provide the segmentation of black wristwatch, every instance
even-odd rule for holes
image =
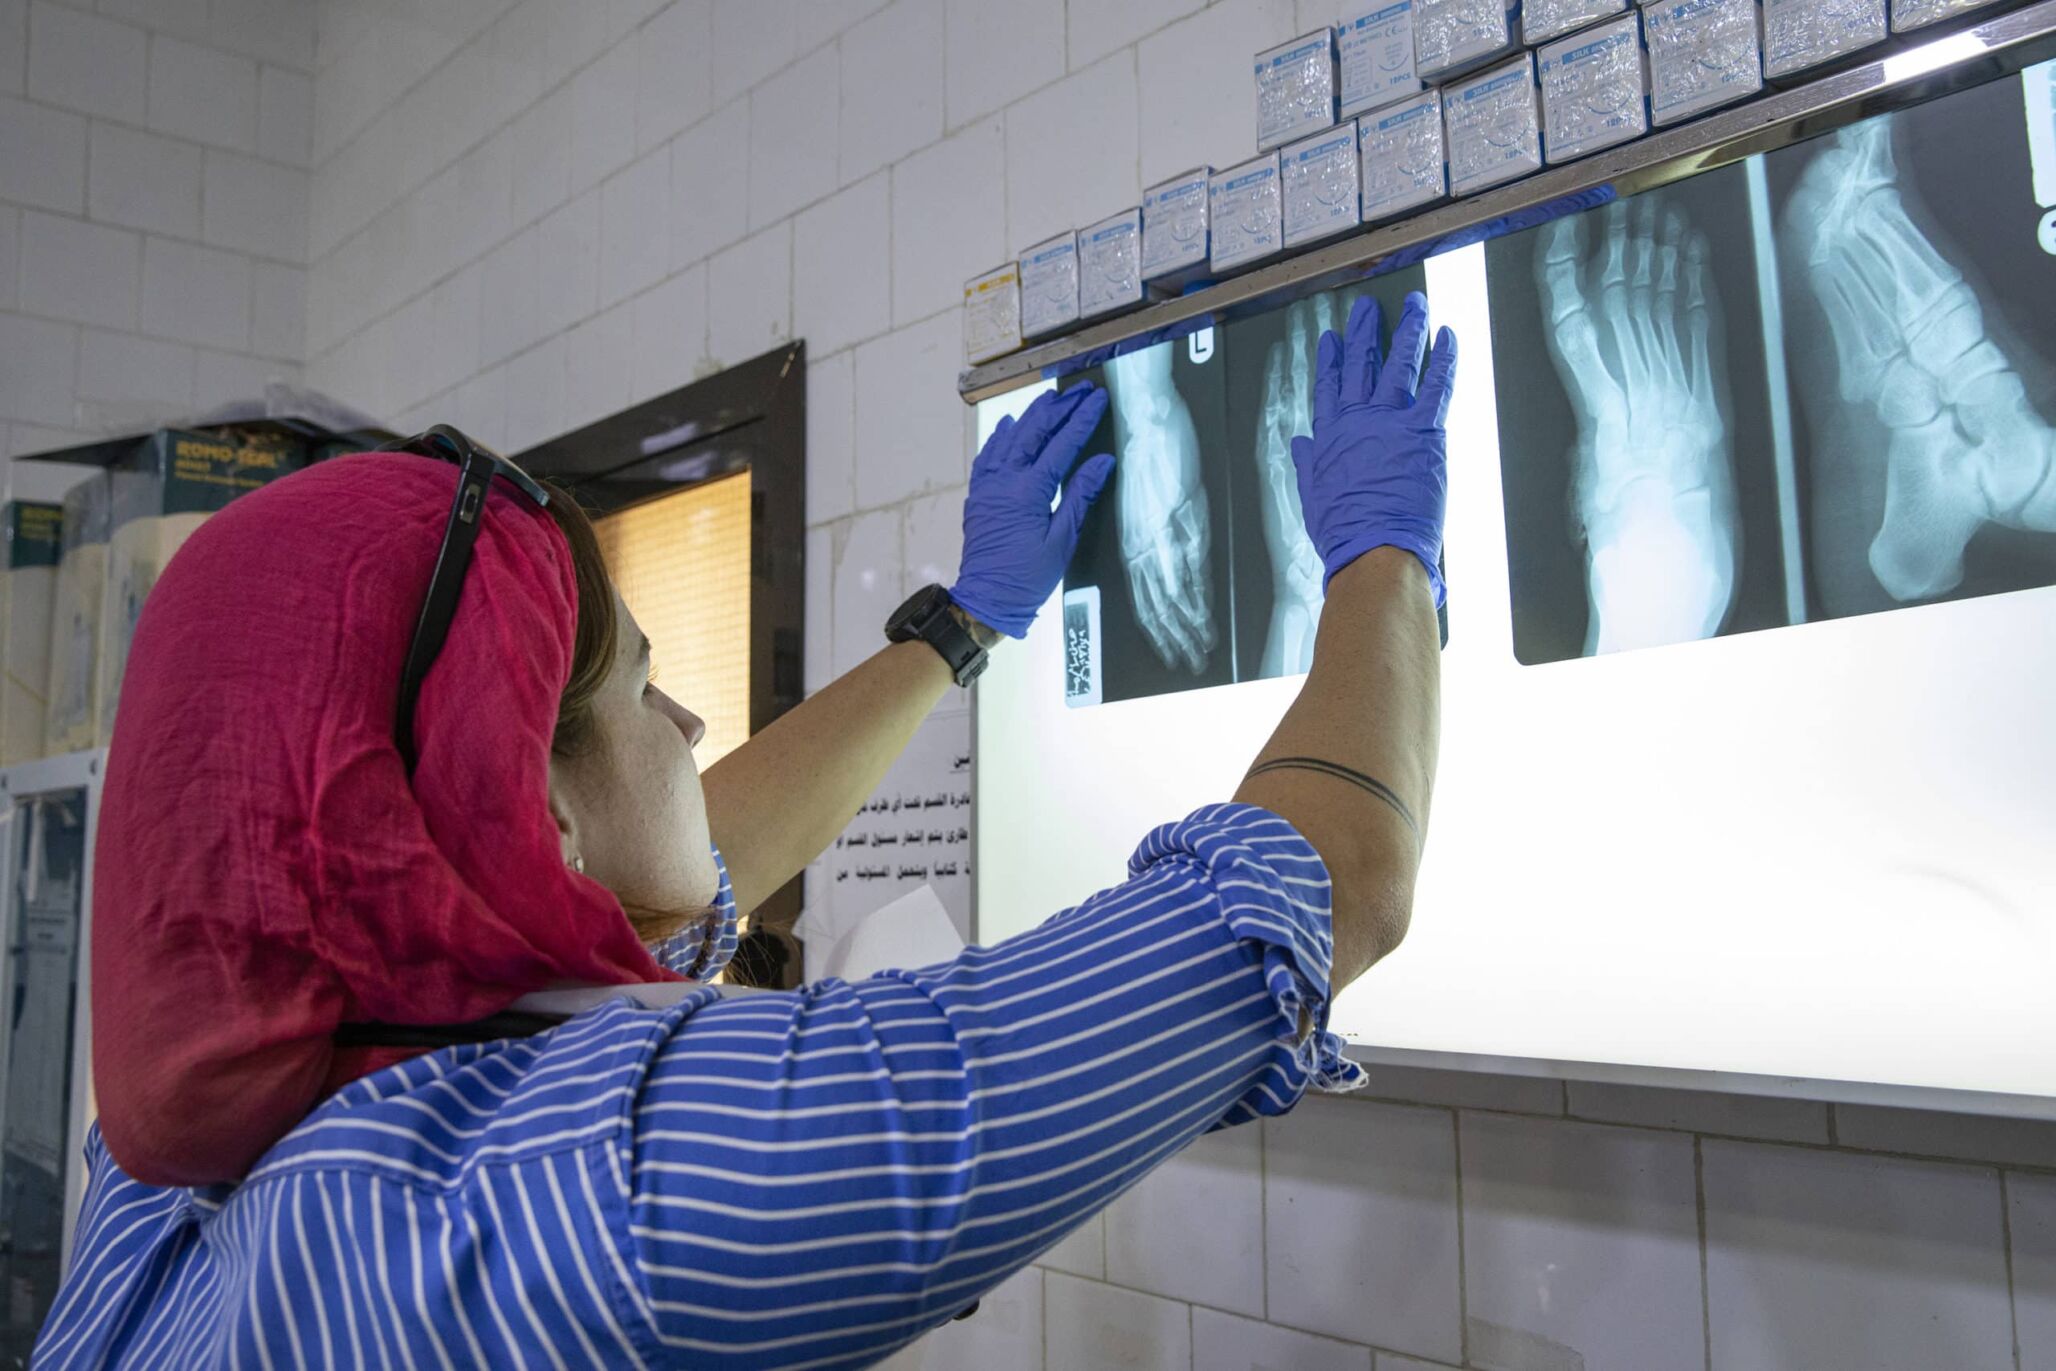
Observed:
[[[984,670],[988,660],[987,651],[950,611],[953,603],[947,591],[940,584],[931,584],[918,591],[898,608],[888,620],[885,629],[888,641],[899,642],[919,639],[931,645],[949,666],[959,687],[968,686]]]

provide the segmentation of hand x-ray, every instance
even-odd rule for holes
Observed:
[[[1292,437],[1310,432],[1313,370],[1320,334],[1341,324],[1357,296],[1373,292],[1382,302],[1389,331],[1406,293],[1423,287],[1423,272],[1413,268],[1118,357],[1087,374],[1110,392],[1109,412],[1086,451],[1112,450],[1118,459],[1113,479],[1087,519],[1063,588],[1068,642],[1065,698],[1074,704],[1107,702],[1307,672],[1321,611],[1323,567],[1306,530],[1291,453]]]
[[[1814,141],[1508,237],[1487,247],[1516,657],[1533,664],[2056,583],[2056,408],[2056,261],[2036,246],[2038,162],[2056,154],[2031,147],[2035,102],[2013,83],[1997,83],[1949,101],[1863,122]]]

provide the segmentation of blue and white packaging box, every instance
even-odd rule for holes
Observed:
[[[1415,94],[1423,88],[1415,66],[1414,0],[1348,0],[1337,32],[1340,116],[1343,120]]]
[[[1282,149],[1279,155],[1283,222],[1283,245],[1289,249],[1353,230],[1361,224],[1360,169],[1356,123],[1352,120]]]
[[[1903,33],[1999,3],[2003,0],[1890,0],[1890,28],[1893,33]]]
[[[1532,52],[1443,88],[1451,195],[1464,196],[1539,171],[1543,165],[1539,101]]]
[[[1171,287],[1203,274],[1209,267],[1209,182],[1213,169],[1202,166],[1146,189],[1143,196],[1141,266],[1143,281]]]
[[[1258,122],[1257,147],[1267,151],[1335,123],[1337,116],[1337,77],[1333,28],[1324,28],[1257,55],[1254,62]]]
[[[1553,166],[1642,136],[1650,130],[1648,75],[1642,42],[1640,13],[1633,12],[1542,47],[1537,54],[1537,70],[1542,102],[1545,161]]]
[[[1533,47],[1570,33],[1588,24],[1618,14],[1630,8],[1629,0],[1524,0],[1521,19],[1523,43]]]
[[[1795,75],[1884,41],[1889,35],[1887,0],[1764,0],[1762,16],[1764,35],[1764,75],[1771,80]]]
[[[1643,9],[1644,31],[1650,74],[1651,122],[1659,128],[1758,93],[1763,87],[1761,24],[1758,0],[1659,0]]]
[[[1282,204],[1278,156],[1275,152],[1217,173],[1210,178],[1211,267],[1216,273],[1258,262],[1282,250]]]
[[[1358,119],[1362,194],[1362,220],[1367,223],[1394,217],[1442,199],[1449,193],[1441,91],[1431,89],[1403,102],[1366,114]]]
[[[1520,0],[1415,0],[1416,68],[1422,81],[1438,83],[1496,61],[1520,48],[1519,24]]]
[[[1031,247],[1019,261],[1020,275],[1022,336],[1027,339],[1058,332],[1076,323],[1079,318],[1079,280],[1077,234],[1068,232]]]
[[[1081,319],[1089,319],[1141,305],[1144,297],[1141,271],[1141,214],[1138,207],[1113,216],[1078,231],[1079,311]]]
[[[966,363],[973,364],[984,362],[1018,349],[1022,345],[1020,277],[1018,263],[1010,262],[1003,266],[973,278],[965,284],[963,319]]]

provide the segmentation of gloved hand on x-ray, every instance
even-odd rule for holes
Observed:
[[[1356,301],[1341,339],[1331,330],[1320,339],[1313,399],[1313,436],[1294,438],[1293,456],[1304,515],[1324,566],[1323,589],[1338,571],[1372,548],[1392,545],[1413,552],[1426,566],[1438,610],[1445,596],[1439,568],[1446,494],[1446,418],[1456,359],[1455,335],[1443,327],[1422,370],[1428,323],[1425,297],[1415,292],[1407,297],[1389,361],[1380,357],[1380,308],[1369,296]]]
[[[1053,595],[1076,548],[1085,513],[1108,479],[1115,461],[1108,453],[1094,456],[1072,473],[1072,466],[1107,408],[1105,391],[1083,382],[1067,391],[1047,393],[1037,398],[1019,418],[1005,417],[973,462],[964,513],[964,544],[958,580],[948,593],[964,611],[991,628],[1015,638],[1024,638],[1038,610]],[[1061,486],[1063,502],[1051,511]]]

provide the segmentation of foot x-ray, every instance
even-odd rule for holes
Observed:
[[[1785,623],[1770,426],[1760,404],[1737,406],[1736,395],[1761,396],[1765,385],[1763,333],[1743,174],[1738,167],[1556,221],[1488,245],[1487,254],[1516,656],[1529,664],[1674,643]]]
[[[1358,294],[1374,293],[1385,307],[1388,330],[1407,291],[1423,288],[1418,267],[1118,357],[1087,374],[1110,392],[1108,414],[1086,449],[1116,453],[1115,477],[1088,516],[1063,588],[1069,656],[1064,693],[1071,704],[1108,702],[1308,671],[1322,607],[1322,564],[1307,532],[1291,456],[1291,438],[1310,432],[1314,357],[1321,332],[1339,326]]]
[[[1953,100],[1863,122],[1826,137],[1506,237],[1486,250],[1517,658],[1533,664],[2056,583],[2056,374],[2056,260],[2036,245],[2038,161],[2056,154],[2032,148],[2019,84],[1997,83]]]
[[[2036,239],[2042,196],[2056,197],[2055,133],[2022,119],[2021,85],[2001,81],[1925,107],[1859,124],[1767,159],[1798,422],[1795,441],[1813,613],[1833,617],[2056,583],[2056,292],[2056,259]],[[2055,69],[2024,73],[2024,85]]]

